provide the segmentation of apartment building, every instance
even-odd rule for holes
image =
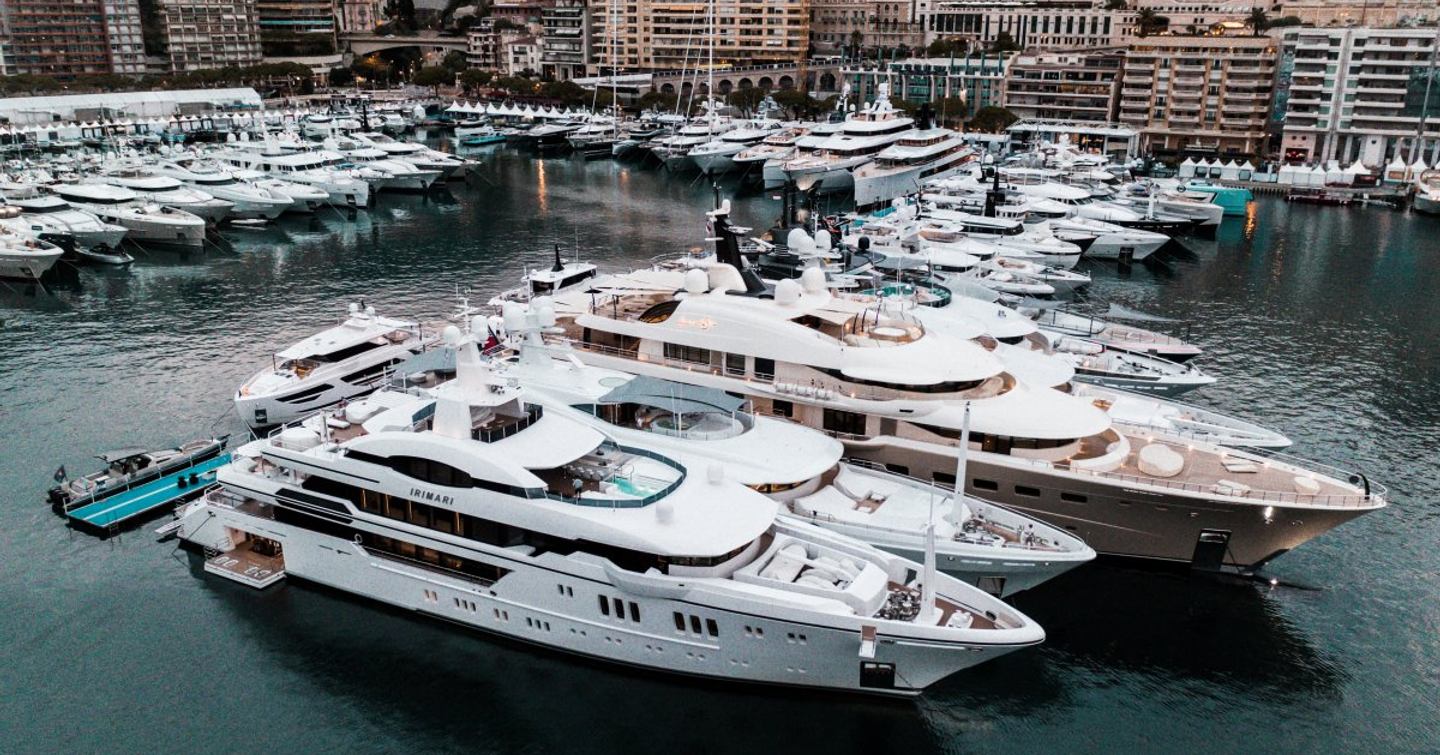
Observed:
[[[140,74],[146,70],[138,0],[4,0],[0,5],[0,14],[6,34],[5,51],[9,73],[66,76],[107,73]]]
[[[882,66],[872,63],[842,68],[842,80],[851,86],[853,103],[873,100],[880,82],[891,83],[891,96],[916,103],[934,102],[947,98],[961,98],[965,101],[963,114],[949,113],[937,114],[948,118],[960,115],[967,118],[983,107],[1001,104],[1003,100],[1007,65],[1005,57],[989,56],[974,56],[966,58],[915,58],[889,62]]]
[[[257,0],[258,22],[263,54],[274,57],[329,54],[335,52],[336,15],[333,0]]]
[[[164,0],[158,8],[170,70],[178,71],[257,65],[261,60],[261,51],[256,0]]]
[[[603,12],[607,0],[591,0],[592,38],[606,42],[595,46],[595,57],[606,71],[614,64],[622,70],[672,70],[694,66],[708,60],[711,35],[707,13],[712,4],[698,0],[637,0],[612,13]],[[810,0],[716,0],[713,39],[715,64],[725,66],[793,62],[806,59],[809,40]],[[616,38],[612,40],[608,28],[613,25],[617,28]]]
[[[1288,29],[1283,37],[1283,62],[1275,108],[1283,117],[1282,154],[1290,162],[1340,161],[1348,164],[1357,159],[1377,168],[1398,156],[1408,163],[1420,157],[1431,163],[1440,159],[1440,62],[1437,58],[1440,29],[1403,29],[1387,28],[1319,29]]]
[[[1091,121],[1108,122],[1114,120],[1118,106],[1121,70],[1125,59],[1125,48],[1112,47],[1063,51],[1028,51],[1015,55],[1009,63],[1003,106],[1022,118],[1074,121]]]
[[[1272,16],[1297,16],[1306,26],[1325,27],[1381,27],[1434,25],[1440,18],[1440,4],[1433,0],[1292,0],[1277,4]]]
[[[903,47],[915,49],[925,45],[925,30],[918,17],[915,0],[810,0],[810,38],[812,46],[817,53],[837,53],[852,48],[857,41],[862,49],[877,48],[892,49]]]
[[[618,0],[611,0],[592,9],[585,0],[558,0],[556,5],[542,10],[541,17],[542,33],[539,69],[544,77],[562,80],[584,77],[587,73],[593,53],[591,30],[591,12],[606,13],[617,6]]]
[[[1264,153],[1268,139],[1268,116],[1273,92],[1278,46],[1275,39],[1264,36],[1152,36],[1133,40],[1124,59],[1118,120],[1140,132],[1142,149],[1161,155],[1255,155]]]
[[[1129,10],[1107,10],[1102,0],[915,0],[917,18],[924,29],[927,42],[940,38],[967,38],[989,46],[1005,35],[1019,48],[1100,47],[1122,45],[1133,28],[1135,13]]]

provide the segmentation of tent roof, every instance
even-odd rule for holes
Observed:
[[[662,409],[675,413],[695,413],[716,411],[733,414],[744,405],[743,401],[720,390],[678,383],[646,376],[639,376],[613,389],[598,400],[602,404],[633,403]]]

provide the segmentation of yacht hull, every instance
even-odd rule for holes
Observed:
[[[863,171],[853,177],[856,208],[862,208],[885,204],[898,197],[919,193],[925,181],[940,180],[957,175],[974,157],[968,153],[954,153],[937,162],[919,165],[881,175],[867,175]]]
[[[862,645],[859,630],[786,620],[781,610],[775,617],[718,609],[693,600],[640,595],[609,583],[605,571],[596,566],[574,575],[548,561],[544,569],[520,554],[501,554],[400,532],[421,547],[498,566],[507,571],[495,581],[483,580],[415,560],[371,551],[355,541],[377,528],[361,520],[343,523],[328,519],[318,524],[330,534],[279,520],[310,515],[294,514],[268,501],[246,503],[245,510],[202,502],[181,510],[178,536],[193,546],[227,553],[251,535],[279,543],[286,575],[484,632],[625,666],[719,680],[910,696],[945,677],[1030,644],[941,643],[881,635],[871,660],[856,656]],[[893,664],[892,687],[863,686],[861,669],[866,664]],[[620,605],[623,599],[630,611],[619,616],[596,609],[599,603]],[[704,621],[716,631],[690,632],[687,615],[698,629]]]
[[[1101,555],[1202,566],[1203,536],[1223,536],[1225,548],[1215,568],[1246,573],[1354,518],[1375,509],[1371,506],[1335,507],[1299,506],[1262,500],[1236,501],[1214,496],[1189,495],[1145,485],[1121,486],[1082,474],[1063,474],[1038,466],[1028,469],[1021,458],[1010,464],[996,462],[994,454],[972,453],[968,461],[967,492],[1000,503],[1078,536]],[[908,469],[908,474],[923,478],[954,474],[954,453],[936,453],[881,438],[869,441],[847,441],[847,450],[856,457]],[[1038,490],[1038,496],[1020,495],[1016,490]],[[996,486],[976,487],[976,480]]]
[[[1416,212],[1435,215],[1440,215],[1440,195],[1434,196],[1433,197],[1423,193],[1417,193],[1414,198],[1413,203],[1413,207]]]
[[[37,280],[58,262],[63,253],[59,247],[51,247],[51,251],[39,253],[13,254],[0,249],[0,278],[16,280],[32,281]]]

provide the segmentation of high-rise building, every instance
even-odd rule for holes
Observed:
[[[1127,50],[1122,75],[1119,121],[1140,131],[1142,149],[1163,156],[1257,155],[1264,151],[1268,138],[1268,114],[1273,91],[1278,46],[1274,39],[1264,36],[1165,36],[1135,38]]]
[[[916,17],[924,28],[927,42],[942,38],[970,39],[989,46],[1006,37],[1018,48],[1096,47],[1122,45],[1131,32],[1135,18],[1134,11],[1107,9],[1103,0],[914,0]]]
[[[670,70],[695,67],[709,59],[710,28],[707,13],[712,4],[701,0],[638,0],[626,3],[619,13],[605,13],[607,0],[591,0],[592,38],[606,43],[594,45],[596,59],[607,72],[614,63],[622,70]],[[806,58],[809,41],[810,0],[714,0],[714,60],[717,65],[742,65],[801,61]],[[613,24],[618,28],[617,39],[611,40],[606,29]]]
[[[1010,61],[1005,90],[1004,107],[1020,117],[1059,120],[1108,122],[1114,120],[1120,88],[1120,74],[1125,58],[1125,48],[1095,48],[1080,50],[1054,51],[1028,51],[1014,56]]]
[[[917,49],[925,45],[925,31],[917,16],[915,0],[896,2],[889,0],[810,0],[810,41],[816,51],[833,53],[853,49],[857,44],[862,49],[882,48],[892,50],[904,47]]]
[[[177,71],[257,65],[261,60],[258,19],[256,0],[164,0],[158,8],[171,70]]]
[[[10,73],[68,76],[101,73],[139,74],[145,71],[144,49],[138,0],[4,0],[0,5],[6,37],[5,44]]]
[[[544,77],[565,80],[585,76],[592,58],[591,9],[585,0],[558,0],[557,4],[542,11],[541,20],[543,31],[541,45],[540,72]],[[605,0],[603,5],[596,6],[593,12],[606,13],[617,6],[617,0]]]
[[[257,0],[258,22],[263,55],[279,57],[329,54],[334,52],[336,27],[334,0]]]
[[[1287,29],[1283,37],[1282,73],[1276,99],[1276,110],[1283,115],[1282,153],[1288,162],[1339,161],[1348,164],[1358,159],[1377,168],[1398,157],[1407,164],[1421,157],[1431,164],[1440,159],[1440,32],[1440,27],[1403,29],[1384,28]]]

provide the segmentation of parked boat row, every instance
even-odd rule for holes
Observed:
[[[7,162],[0,186],[0,276],[36,281],[65,254],[78,263],[121,266],[134,261],[126,247],[196,249],[204,247],[210,230],[231,223],[264,223],[288,213],[311,213],[328,206],[352,209],[371,205],[380,191],[425,191],[440,181],[462,177],[475,162],[377,132],[332,133],[322,143],[302,140],[303,129],[208,145],[54,155]]]
[[[716,248],[613,274],[560,258],[494,298],[488,318],[464,302],[452,324],[436,329],[352,304],[345,321],[285,349],[234,395],[237,408],[258,434],[215,468],[215,487],[179,509],[164,529],[206,553],[206,571],[259,588],[291,575],[471,628],[626,665],[721,679],[913,696],[957,671],[1045,639],[1036,622],[998,599],[1026,590],[1103,554],[1249,574],[1315,536],[1386,503],[1384,488],[1362,476],[1275,454],[1290,441],[1262,425],[1124,386],[1084,383],[1096,354],[1066,344],[1097,344],[1114,363],[1150,359],[1189,365],[1203,353],[1187,341],[1147,329],[1161,322],[1118,307],[1096,316],[1056,307],[1015,308],[970,277],[984,256],[981,239],[951,237],[953,220],[899,207],[879,218],[845,225],[839,236],[798,226],[758,239],[733,226],[723,204],[706,224]],[[929,241],[952,246],[925,265],[887,263],[919,255]]]

